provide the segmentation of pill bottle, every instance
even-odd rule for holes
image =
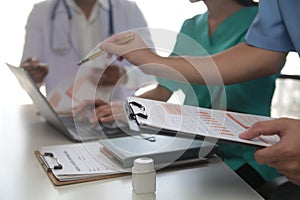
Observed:
[[[156,193],[152,192],[153,193],[138,194],[137,195],[133,189],[132,192],[132,200],[156,200]]]
[[[134,163],[132,169],[132,186],[135,193],[137,194],[154,193],[156,190],[156,173],[154,167],[154,162],[152,158],[142,157],[134,160]]]

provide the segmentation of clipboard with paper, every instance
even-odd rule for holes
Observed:
[[[240,139],[238,135],[244,131],[249,127],[258,121],[271,120],[271,117],[239,113],[220,110],[209,109],[185,105],[181,105],[135,97],[127,97],[127,112],[130,123],[135,122],[138,127],[160,131],[165,131],[169,133],[188,135],[191,135],[201,139],[206,138],[211,138],[223,142],[235,143],[260,147],[266,147],[276,143],[280,140],[277,135],[267,136],[262,136],[255,138],[252,140],[246,140]]]
[[[151,142],[136,134],[136,136],[132,136],[108,139],[103,139],[96,142],[70,144],[62,145],[44,146],[35,151],[35,156],[43,167],[50,180],[55,186],[59,186],[94,181],[124,176],[131,174],[131,169],[134,159],[140,157],[152,157],[155,161],[155,168],[158,170],[195,165],[200,165],[209,163],[207,158],[215,153],[218,149],[211,144],[202,142],[163,136],[155,136],[156,143]],[[200,147],[210,152],[205,157],[199,157],[198,151]],[[132,148],[134,146],[137,148]]]
[[[44,169],[52,183],[56,186],[69,185],[69,184],[80,183],[99,180],[123,176],[129,175],[131,173],[129,169],[125,169],[119,166],[106,156],[100,151],[101,145],[97,142],[92,142],[88,143],[72,144],[49,146],[42,147],[34,152],[36,157]]]

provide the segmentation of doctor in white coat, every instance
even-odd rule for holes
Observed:
[[[85,57],[94,47],[114,33],[120,32],[131,29],[147,27],[145,19],[135,2],[124,0],[48,0],[35,4],[29,16],[26,28],[26,34],[21,66],[26,68],[33,78],[38,84],[45,83],[47,96],[58,87],[61,87],[64,80],[75,78],[80,66],[77,65],[78,61]],[[124,69],[129,72],[133,68],[135,68],[134,73],[126,73],[126,83],[122,90],[129,90],[123,93],[124,98],[133,90],[148,83],[155,82],[155,77],[144,74],[134,66],[122,63],[123,67],[119,67],[119,71],[115,76],[123,75]],[[152,44],[148,31],[148,43]],[[45,64],[47,66],[40,67]]]

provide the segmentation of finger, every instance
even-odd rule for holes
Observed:
[[[115,49],[118,47],[116,47],[117,45],[113,43],[105,43],[103,44],[102,44],[100,48],[103,50],[107,52],[107,58],[110,59],[111,59],[114,54],[115,56],[115,51],[116,53]]]
[[[114,116],[112,115],[108,115],[110,116],[105,116],[100,119],[101,122],[106,123],[114,121]]]
[[[37,59],[33,58],[31,62],[34,66],[39,66],[40,61]]]
[[[36,75],[32,75],[32,80],[33,78],[34,82],[38,83],[42,83],[44,79],[45,75],[46,74],[34,74]]]
[[[261,164],[274,165],[274,163],[279,162],[282,158],[282,157],[279,152],[282,152],[283,146],[284,146],[281,141],[271,146],[260,149],[255,152],[255,158],[257,162]]]
[[[289,175],[286,176],[288,180],[297,185],[300,185],[300,175],[295,176],[293,173],[290,177]]]
[[[24,62],[33,62],[31,61],[35,58],[32,57],[27,58]]]
[[[119,33],[113,35],[109,38],[103,43],[101,44],[108,43],[112,43],[116,44],[118,40],[123,40],[124,38],[128,38],[130,36],[135,34],[135,32],[131,31],[128,31]]]
[[[299,158],[295,157],[290,157],[286,158],[282,156],[281,155],[281,159],[278,161],[270,163],[269,166],[276,168],[279,171],[285,174],[288,173],[299,173],[300,175],[300,165]]]
[[[240,138],[243,139],[252,139],[257,137],[261,135],[269,135],[280,134],[282,128],[284,127],[280,120],[279,119],[277,120],[271,120],[258,122],[253,125],[244,132],[239,135]]]
[[[300,175],[299,171],[295,172],[295,171],[292,172],[290,171],[286,173],[284,172],[279,172],[282,174],[290,181],[295,184],[300,185]]]
[[[33,68],[32,68],[29,70],[28,71],[30,75],[34,81],[39,83],[43,81],[45,77],[48,73],[48,69],[45,68],[35,67]]]
[[[35,63],[40,61],[36,58],[34,57],[30,57],[28,58],[23,62],[29,62],[30,63],[34,62]]]
[[[23,63],[22,61],[21,67],[26,67],[24,68],[31,67],[37,67],[39,65],[40,61],[38,59],[34,58],[31,57],[31,58],[26,59]]]
[[[101,99],[95,99],[94,102],[95,106],[100,106],[107,105],[109,104],[105,101]]]
[[[28,73],[33,76],[41,76],[39,75],[46,73],[44,71],[37,68],[29,68],[31,69],[27,69]]]
[[[273,166],[272,167],[276,168],[277,171],[281,174],[285,176],[286,176],[287,179],[294,183],[297,183],[297,181],[299,185],[300,182],[300,172],[299,168],[297,169],[295,168],[287,170],[285,169],[281,169],[284,167]]]
[[[35,57],[31,57],[31,61],[29,62],[38,63],[40,62],[39,59],[38,59]]]
[[[26,68],[24,69],[29,70],[37,66],[38,65],[35,65],[31,62],[26,62],[22,63],[21,67]]]
[[[100,118],[107,116],[112,115],[112,110],[110,106],[101,106],[97,108],[96,111],[96,112],[98,119],[102,119]]]
[[[98,107],[95,111],[95,115],[94,115],[89,118],[89,122],[92,123],[93,123],[99,120],[100,121],[102,121],[102,117],[103,118],[107,117],[112,116],[112,112],[110,107],[105,106],[102,106]]]

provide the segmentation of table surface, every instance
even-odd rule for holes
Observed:
[[[56,187],[52,184],[45,172],[35,157],[33,152],[42,146],[67,144],[72,142],[54,128],[47,124],[41,116],[37,115],[37,109],[32,105],[24,105],[9,107],[0,106],[0,154],[1,158],[0,175],[0,200],[7,200],[68,200],[70,199],[74,200],[88,198],[89,200],[98,199],[104,200],[151,199],[163,200],[170,199],[174,200],[209,199],[228,199],[232,200],[237,199],[263,199],[257,193],[233,172],[230,168],[217,158],[210,159],[208,164],[201,165],[196,167],[183,168],[176,170],[165,170],[157,173],[157,183],[155,196],[136,196],[132,193],[131,176],[122,177],[72,185]]]

